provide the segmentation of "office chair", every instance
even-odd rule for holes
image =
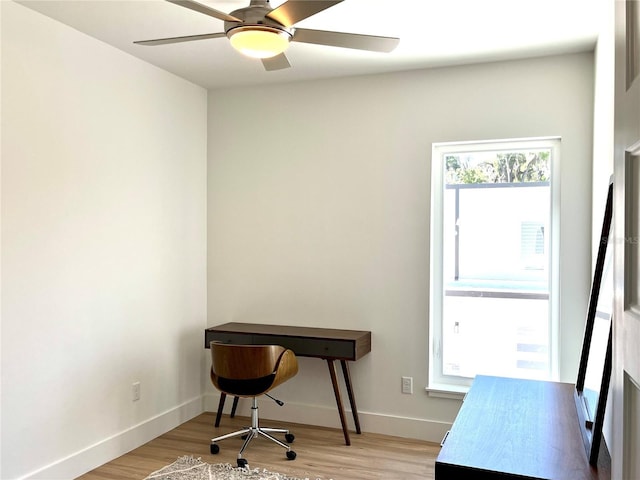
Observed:
[[[295,437],[287,429],[259,427],[258,416],[257,396],[266,395],[282,406],[283,402],[272,397],[267,392],[296,375],[298,370],[298,364],[294,352],[281,346],[273,345],[240,345],[226,344],[213,341],[210,345],[212,358],[211,379],[214,386],[224,394],[239,397],[252,398],[251,417],[251,426],[238,431],[217,437],[212,439],[210,450],[213,455],[219,452],[218,442],[225,439],[240,436],[245,440],[238,454],[237,463],[239,467],[247,467],[247,460],[241,457],[251,441],[258,436],[262,436],[287,449],[286,456],[290,461],[296,458],[296,453],[285,443],[275,438],[271,433],[284,433],[286,442],[291,444]]]

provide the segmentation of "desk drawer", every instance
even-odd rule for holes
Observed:
[[[355,343],[351,341],[330,339],[313,339],[297,337],[283,336],[271,336],[269,341],[293,350],[297,356],[302,356],[337,359],[355,360]],[[256,343],[265,343],[265,338],[257,339],[253,338]]]

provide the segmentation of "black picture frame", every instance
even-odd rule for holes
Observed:
[[[612,367],[612,326],[613,320],[612,250],[610,236],[612,218],[613,182],[610,180],[599,247],[595,265],[580,362],[574,395],[580,428],[587,456],[591,465],[596,466],[602,441],[602,432]]]

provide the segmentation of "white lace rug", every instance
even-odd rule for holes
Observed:
[[[303,479],[256,468],[255,469],[234,467],[227,463],[210,464],[204,462],[199,458],[195,458],[191,456],[184,456],[178,458],[175,462],[149,475],[145,480],[311,480],[308,478]]]

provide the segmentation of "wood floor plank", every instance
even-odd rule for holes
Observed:
[[[345,446],[342,430],[329,428],[261,420],[261,425],[289,428],[296,438],[291,447],[298,454],[294,461],[287,460],[284,449],[264,439],[254,439],[244,454],[251,468],[258,468],[304,478],[328,480],[370,480],[374,479],[401,480],[434,479],[435,460],[440,450],[440,445],[423,441],[369,433],[351,435],[352,446]],[[180,456],[191,455],[209,463],[229,463],[235,466],[238,452],[242,444],[242,439],[234,438],[220,442],[220,453],[212,456],[209,451],[210,438],[243,428],[251,422],[247,417],[228,418],[225,414],[219,428],[214,427],[215,413],[204,413],[169,432],[126,454],[78,478],[77,480],[141,480],[151,473],[174,461]]]

